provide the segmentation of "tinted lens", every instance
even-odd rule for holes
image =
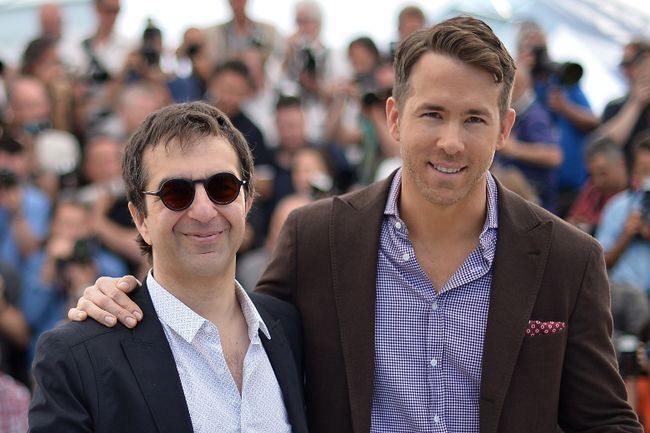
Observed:
[[[241,183],[237,177],[230,173],[218,173],[207,179],[205,186],[209,198],[216,204],[223,205],[231,203],[238,197]]]
[[[184,179],[172,179],[163,183],[160,190],[159,196],[164,205],[170,209],[176,211],[183,210],[190,206],[194,198],[195,188],[193,183]]]

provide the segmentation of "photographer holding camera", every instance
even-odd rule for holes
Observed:
[[[37,250],[47,234],[47,225],[50,208],[50,201],[46,194],[28,181],[30,172],[28,150],[20,143],[4,133],[0,137],[0,259],[17,269],[22,265],[24,260],[33,252]]]
[[[613,197],[603,211],[601,221],[596,232],[596,237],[603,247],[605,259],[611,283],[629,284],[642,289],[648,294],[650,290],[650,226],[650,131],[645,131],[634,140],[633,155],[632,187]]]
[[[172,97],[173,102],[185,102],[201,100],[206,92],[207,82],[213,68],[207,55],[204,50],[205,40],[203,32],[199,29],[195,27],[189,27],[184,31],[182,41],[176,51],[177,64],[176,75],[167,83]]]
[[[556,181],[558,192],[556,212],[561,218],[565,216],[587,177],[587,170],[583,155],[588,134],[599,126],[600,121],[591,111],[589,103],[580,86],[583,69],[578,63],[558,63],[551,61],[547,46],[546,35],[536,22],[524,22],[521,27],[518,37],[518,64],[528,69],[534,81],[535,92],[539,101],[551,112],[553,123],[558,132],[558,141],[563,154],[563,161],[556,171]]]
[[[52,328],[64,319],[70,302],[78,297],[81,289],[101,275],[107,273],[115,276],[122,275],[127,269],[123,261],[114,255],[101,248],[99,243],[93,235],[89,210],[79,202],[68,200],[58,201],[52,217],[49,237],[42,248],[30,256],[23,268],[23,290],[21,302],[23,312],[31,330],[30,359],[33,354],[34,345],[40,334]]]
[[[351,80],[341,82],[332,88],[332,96],[329,106],[324,141],[338,143],[345,148],[346,156],[352,165],[356,166],[358,181],[363,184],[368,184],[378,180],[377,176],[387,171],[381,169],[382,162],[389,160],[399,161],[399,144],[390,134],[387,126],[385,104],[387,99],[391,96],[394,80],[392,64],[382,57],[374,41],[369,37],[360,37],[351,41],[348,46],[348,58],[353,74]]]
[[[287,39],[287,48],[284,63],[286,79],[300,86],[300,96],[303,101],[310,98],[318,98],[322,96],[324,80],[331,72],[327,67],[331,67],[330,50],[324,44],[320,36],[322,21],[322,11],[317,2],[307,0],[297,3],[295,7],[295,14],[296,32]]]
[[[623,73],[629,81],[629,93],[623,97],[616,99],[607,104],[602,116],[603,124],[599,130],[599,134],[608,136],[624,149],[627,159],[628,165],[631,165],[632,157],[632,141],[636,135],[650,127],[650,41],[636,40],[627,44],[624,48],[623,58],[620,65]]]
[[[78,78],[75,84],[75,92],[81,101],[77,117],[80,129],[92,128],[101,123],[110,112],[115,92],[111,85],[119,77],[129,54],[135,48],[132,40],[117,31],[116,24],[121,11],[121,0],[93,0],[96,19],[96,26],[92,33],[82,38],[72,37],[61,42],[59,53],[62,61],[68,70]]]

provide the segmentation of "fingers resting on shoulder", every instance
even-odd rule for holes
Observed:
[[[98,278],[94,285],[86,288],[82,296],[78,301],[76,307],[71,308],[68,312],[68,318],[72,321],[83,321],[90,317],[98,322],[110,327],[114,326],[118,321],[128,328],[133,328],[143,316],[142,310],[126,295],[142,284],[134,276],[128,275],[120,278],[102,277]]]

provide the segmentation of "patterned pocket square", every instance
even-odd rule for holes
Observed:
[[[566,326],[566,322],[554,321],[549,321],[529,320],[527,329],[526,330],[526,335],[532,337],[537,336],[550,335],[559,333],[565,330]]]

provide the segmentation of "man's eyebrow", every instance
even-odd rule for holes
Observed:
[[[428,103],[424,103],[416,108],[416,111],[437,111],[444,112],[449,111],[443,106],[438,104]],[[490,112],[487,110],[479,108],[470,108],[463,113],[469,115],[477,115],[486,117],[490,117]]]
[[[466,111],[466,114],[472,115],[489,116],[490,116],[490,114],[487,110],[479,109],[470,109]]]
[[[448,111],[443,106],[436,104],[428,103],[424,103],[417,107],[417,111],[441,111],[443,112]]]

